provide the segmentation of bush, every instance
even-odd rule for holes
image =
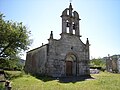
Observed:
[[[104,59],[100,58],[96,59],[94,59],[90,60],[90,63],[91,67],[96,67],[94,68],[98,67],[101,67],[101,69],[105,69],[106,67],[106,63]]]

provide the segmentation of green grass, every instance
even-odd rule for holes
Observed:
[[[75,82],[73,83],[74,82],[65,83],[61,83],[57,80],[53,80],[49,78],[44,77],[42,78],[41,76],[41,79],[38,79],[34,77],[29,75],[25,75],[22,77],[17,78],[12,80],[12,90],[120,90],[120,74],[115,74],[104,72],[99,73],[101,74],[96,74],[92,75],[94,74],[90,75],[96,79],[94,79],[88,80]]]
[[[10,80],[15,78],[20,77],[23,75],[23,72],[19,71],[5,71],[5,73],[7,80]]]

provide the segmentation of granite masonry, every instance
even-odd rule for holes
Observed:
[[[108,57],[104,57],[104,58],[106,61],[106,69],[108,72],[119,73],[120,73],[120,55],[115,55],[109,56],[108,54]]]
[[[41,75],[45,75],[55,77],[59,77],[76,76],[88,76],[90,75],[89,58],[89,42],[88,37],[85,44],[81,41],[80,36],[79,22],[81,19],[80,20],[79,15],[75,10],[74,12],[71,4],[70,2],[69,8],[67,8],[63,11],[61,16],[62,20],[62,29],[61,38],[58,40],[54,39],[53,36],[53,32],[51,31],[50,37],[48,40],[48,44],[42,45],[42,46],[27,52],[25,67],[25,70],[27,73]]]

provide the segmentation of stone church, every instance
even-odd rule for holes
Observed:
[[[86,44],[85,44],[81,41],[80,36],[79,22],[81,19],[80,20],[79,15],[75,10],[74,12],[71,4],[70,2],[69,8],[67,8],[63,11],[61,16],[62,20],[62,27],[61,38],[59,39],[58,40],[53,38],[53,32],[51,31],[50,37],[48,40],[48,44],[43,45],[37,48],[27,52],[25,67],[25,71],[28,73],[38,75],[45,75],[55,77],[59,77],[76,76],[82,76],[80,75],[88,76],[90,75],[89,58],[89,41],[87,37]]]

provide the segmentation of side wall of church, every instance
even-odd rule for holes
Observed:
[[[45,46],[42,46],[38,48],[28,52],[27,54],[25,66],[25,71],[28,73],[35,74],[39,74],[44,75],[46,71],[46,67],[47,55],[47,45],[43,45]]]

